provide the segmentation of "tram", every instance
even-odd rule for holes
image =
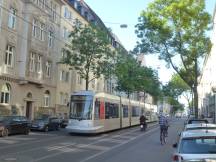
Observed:
[[[70,103],[70,107],[69,120],[66,129],[69,133],[82,133],[93,134],[100,133],[132,126],[139,124],[139,118],[141,114],[145,113],[148,119],[148,122],[152,122],[157,120],[156,114],[151,111],[152,106],[156,105],[145,104],[138,101],[130,100],[126,98],[109,94],[102,92],[95,93],[91,91],[79,91],[71,95]]]

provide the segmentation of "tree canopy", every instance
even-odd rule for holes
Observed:
[[[86,90],[88,90],[89,84],[89,82],[95,79],[100,77],[102,74],[107,75],[107,65],[112,63],[115,52],[114,48],[112,48],[110,42],[108,38],[108,32],[103,30],[100,28],[92,24],[87,25],[83,25],[79,22],[77,21],[73,27],[74,27],[73,31],[71,31],[69,38],[71,42],[70,44],[66,44],[66,49],[65,47],[64,51],[67,55],[66,56],[62,61],[64,63],[72,66],[77,72],[80,76],[81,78],[85,79],[86,83]]]
[[[136,26],[136,32],[137,36],[140,40],[135,51],[138,53],[154,54],[158,54],[159,58],[165,60],[168,66],[171,66],[185,82],[192,89],[194,94],[195,112],[196,117],[198,117],[198,92],[197,94],[198,77],[200,73],[200,60],[208,54],[211,48],[211,44],[210,40],[208,36],[206,36],[206,31],[210,29],[209,25],[211,22],[211,17],[205,10],[205,0],[156,0],[152,3],[150,3],[146,11],[142,11],[141,15],[138,20],[140,21]]]
[[[115,74],[117,78],[117,90],[125,92],[129,95],[134,92],[146,92],[150,94],[155,97],[159,96],[160,94],[160,83],[158,79],[158,75],[157,72],[150,68],[141,66],[134,57],[133,55],[129,54],[122,54],[118,60],[117,64],[116,62]]]

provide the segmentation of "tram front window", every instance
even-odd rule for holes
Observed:
[[[92,103],[93,99],[92,96],[72,96],[71,101],[70,113],[70,117],[71,119],[86,120],[90,120],[92,117],[91,113],[92,111]]]

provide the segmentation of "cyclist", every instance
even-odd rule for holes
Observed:
[[[160,136],[161,136],[163,131],[164,131],[166,136],[168,135],[168,119],[165,117],[167,116],[165,116],[161,113],[159,117],[160,132]]]

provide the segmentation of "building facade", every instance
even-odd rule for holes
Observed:
[[[200,78],[199,83],[198,89],[199,99],[199,113],[209,117],[215,117],[216,105],[216,74],[215,76],[216,70],[216,66],[215,62],[216,58],[216,43],[215,45],[216,39],[216,25],[215,27],[216,22],[216,18],[215,13],[216,15],[216,10],[214,10],[213,21],[213,29],[211,39],[212,43],[212,47],[210,52],[208,56],[205,59],[204,64]]]
[[[85,82],[70,66],[59,63],[64,55],[63,49],[66,43],[70,42],[68,37],[73,28],[73,22],[77,19],[84,24],[94,23],[108,30],[99,17],[89,7],[85,2],[76,0],[0,0],[0,92],[0,115],[17,114],[27,116],[30,120],[43,113],[52,115],[56,115],[64,117],[68,115],[68,107],[69,97],[72,92],[85,89]],[[91,81],[89,89],[95,91],[102,91],[114,93],[114,81],[110,82],[102,77]],[[110,40],[110,44],[115,48],[122,46],[118,40],[112,34],[108,32]]]

